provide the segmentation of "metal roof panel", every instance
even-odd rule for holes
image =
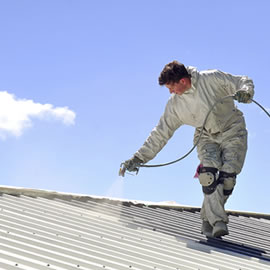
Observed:
[[[208,239],[200,234],[200,220],[198,208],[164,205],[136,203],[125,201],[116,201],[108,199],[45,191],[0,187],[0,269],[20,269],[34,270],[57,269],[98,270],[102,269],[115,270],[129,269],[140,270],[192,270],[229,270],[233,269],[258,270],[270,270],[270,224],[268,215],[256,213],[243,213],[235,211],[230,212],[229,235],[219,239]]]

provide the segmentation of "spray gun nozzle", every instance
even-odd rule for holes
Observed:
[[[126,172],[127,168],[125,164],[126,163],[121,163],[120,166],[119,172],[119,176],[125,177],[124,176],[126,175],[124,174],[128,174],[134,176],[135,176],[135,175],[130,173]],[[132,171],[136,172],[136,175],[138,174],[139,170],[138,166],[137,168],[136,166]]]
[[[120,166],[119,172],[119,176],[120,176],[124,177],[126,172],[126,167],[124,163],[121,163]]]

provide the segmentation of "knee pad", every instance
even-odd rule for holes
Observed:
[[[219,176],[218,182],[223,184],[224,185],[223,190],[224,195],[227,196],[231,195],[233,191],[234,187],[236,183],[236,174],[234,173],[228,173],[220,171]]]
[[[215,191],[216,187],[218,184],[216,176],[218,170],[216,168],[210,167],[201,167],[198,172],[199,174],[199,180],[202,187],[203,192],[208,195],[213,193]]]

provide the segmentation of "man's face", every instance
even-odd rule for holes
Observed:
[[[169,90],[171,94],[176,94],[181,95],[187,90],[191,87],[190,79],[186,78],[183,78],[178,81],[180,82],[170,83],[165,85]]]

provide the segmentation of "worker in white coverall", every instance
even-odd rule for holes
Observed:
[[[194,143],[196,142],[203,125],[204,120],[212,105],[218,100],[227,95],[234,95],[238,102],[249,103],[254,94],[254,86],[252,80],[246,76],[236,76],[217,70],[198,71],[195,67],[186,67],[177,61],[173,61],[165,66],[160,75],[159,80],[159,84],[167,87],[172,95],[170,97],[166,106],[165,111],[158,124],[152,131],[141,148],[136,152],[132,158],[123,163],[129,171],[134,171],[139,165],[147,162],[154,158],[157,154],[165,145],[179,127],[185,124],[195,127]],[[208,237],[219,237],[228,234],[228,217],[225,211],[224,206],[228,198],[232,194],[236,181],[236,177],[240,172],[243,166],[247,149],[247,132],[243,113],[236,107],[232,98],[227,98],[216,105],[210,114],[203,131],[202,136],[197,146],[198,156],[201,164],[197,170],[198,176],[204,195],[204,199],[201,210],[202,227],[201,232]]]

